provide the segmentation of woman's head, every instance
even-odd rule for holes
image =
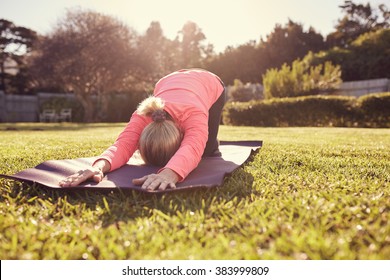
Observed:
[[[137,110],[138,114],[151,117],[153,122],[146,126],[141,134],[139,142],[139,151],[145,163],[160,166],[164,166],[176,152],[180,146],[182,138],[182,134],[174,122],[168,118],[166,113],[164,110],[164,103],[162,99],[155,97],[150,97],[141,102]]]

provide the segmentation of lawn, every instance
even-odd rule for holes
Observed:
[[[132,191],[112,191],[108,192],[52,190],[33,185],[25,186],[9,180],[0,179],[0,259],[337,259],[390,259],[390,129],[320,128],[266,128],[221,126],[220,140],[264,140],[264,146],[252,162],[237,170],[221,187],[208,190],[196,190],[159,195],[144,194]],[[0,124],[0,174],[10,174],[34,166],[45,160],[83,157],[97,155],[113,142],[125,124],[93,124],[89,125],[73,124]]]

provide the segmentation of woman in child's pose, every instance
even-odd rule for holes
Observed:
[[[200,69],[179,70],[164,77],[157,82],[152,96],[142,101],[138,108],[133,114],[129,122],[114,144],[110,147],[88,168],[72,175],[60,182],[60,186],[67,187],[75,186],[91,178],[96,182],[100,182],[106,172],[112,171],[126,164],[135,151],[139,149],[140,155],[146,163],[162,167],[157,173],[133,179],[133,184],[141,185],[143,189],[153,190],[158,189],[163,190],[168,187],[175,188],[177,182],[183,181],[190,172],[196,168],[203,156],[219,155],[217,136],[222,110],[226,97],[224,86],[220,79],[213,73]]]

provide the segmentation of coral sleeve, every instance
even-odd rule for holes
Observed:
[[[163,169],[159,170],[160,173],[164,168],[168,168],[176,172],[180,176],[179,182],[183,181],[187,177],[190,172],[196,168],[202,158],[208,137],[208,116],[205,114],[196,114],[187,118],[182,124],[183,129],[184,133],[183,139],[181,145],[178,150],[175,154]]]
[[[124,129],[120,134],[114,144],[110,146],[107,150],[105,150],[95,162],[98,160],[103,159],[107,160],[111,165],[110,171],[117,169],[127,163],[135,151],[137,150],[140,136],[143,130],[147,124],[151,122],[150,118],[144,117],[139,115],[135,112],[132,116],[130,120]]]

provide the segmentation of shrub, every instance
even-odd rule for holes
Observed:
[[[325,63],[314,66],[310,66],[311,61],[309,60],[314,56],[307,56],[305,60],[295,60],[291,66],[284,64],[280,70],[274,69],[269,69],[263,77],[264,93],[266,98],[303,96],[335,91],[334,90],[341,84],[341,73],[340,66],[335,66],[329,61],[323,62]]]
[[[390,93],[383,93],[366,96],[358,99],[354,97],[340,96],[312,96],[289,98],[279,98],[260,101],[245,102],[245,103],[234,102],[228,103],[225,107],[223,114],[223,123],[231,125],[264,126],[342,126],[381,127],[390,127],[389,105],[390,103]]]
[[[371,94],[363,96],[357,99],[356,104],[357,102],[357,107],[361,116],[361,126],[372,127],[390,127],[390,92],[386,93],[378,94]]]

